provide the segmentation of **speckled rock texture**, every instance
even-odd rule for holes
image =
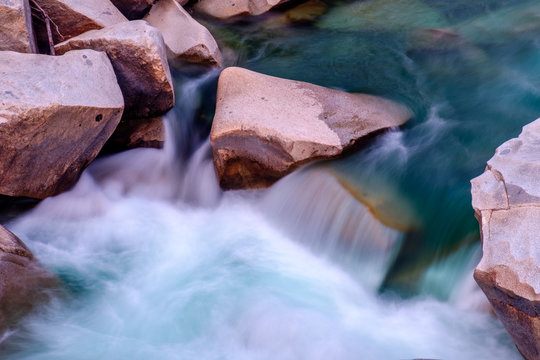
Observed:
[[[483,256],[474,273],[474,277],[490,301],[496,313],[511,336],[522,355],[529,360],[540,359],[540,119],[524,127],[518,138],[511,139],[499,147],[493,157],[488,162],[484,173],[471,181],[473,205],[481,227],[483,247]]]
[[[33,255],[23,242],[7,229],[0,225],[0,334],[6,330],[20,318],[30,311],[36,304],[45,301],[49,298],[49,292],[59,284],[54,276],[42,267],[37,261]]]
[[[200,13],[221,19],[226,19],[240,15],[261,15],[274,7],[288,1],[289,0],[201,0],[194,4],[194,9]]]
[[[111,64],[105,53],[87,50],[69,52],[63,56],[53,56],[19,53],[7,51],[0,52],[0,166],[0,194],[36,198],[43,198],[57,194],[68,189],[75,183],[86,166],[95,158],[105,142],[113,132],[121,118],[124,102]]]
[[[37,49],[32,25],[30,8],[28,0],[0,0],[0,50],[7,50],[28,53],[36,53]]]
[[[145,19],[151,25],[156,27],[162,32],[169,54],[172,58],[176,58],[195,63],[200,63],[221,66],[222,60],[222,55],[214,38],[206,28],[192,18],[182,7],[179,3],[174,0],[160,0],[151,10]]]
[[[218,84],[217,106],[210,136],[216,172],[222,189],[258,188],[266,187],[303,164],[318,159],[326,159],[336,157],[363,137],[380,130],[401,125],[413,115],[406,107],[389,100],[369,95],[347,93],[302,82],[277,78],[231,66],[221,73]]]
[[[128,21],[126,17],[108,0],[34,0],[46,13],[52,22],[51,27],[53,38],[55,44],[69,39],[90,30],[99,29],[122,22]],[[41,35],[46,34],[46,28],[42,27],[35,30]],[[42,22],[36,22],[37,26]]]
[[[124,118],[130,118],[149,117],[163,114],[174,106],[174,93],[170,71],[166,56],[166,51],[162,36],[159,30],[149,25],[146,21],[138,20],[118,24],[99,30],[90,31],[55,46],[57,53],[62,54],[72,50],[81,49],[90,49],[106,52],[112,64],[125,100]]]
[[[155,0],[110,0],[121,12],[127,19],[132,20],[140,19],[149,11],[153,4]]]

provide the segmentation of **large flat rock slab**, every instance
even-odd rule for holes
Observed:
[[[64,41],[88,31],[102,28],[122,22],[128,21],[126,17],[108,0],[35,0],[36,4],[45,12],[52,22],[51,27],[53,38],[55,44]],[[46,32],[45,27],[38,28],[39,34],[43,36]]]
[[[0,0],[0,51],[7,50],[28,53],[36,53],[37,49],[32,24],[30,6],[28,0]]]
[[[57,194],[71,187],[76,181],[85,167],[95,158],[105,142],[113,132],[121,118],[123,109],[123,98],[111,64],[105,53],[88,50],[82,50],[55,57],[44,55],[24,54],[13,52],[0,52],[0,147],[0,195],[42,198]]]
[[[169,53],[171,57],[195,63],[200,63],[221,66],[222,60],[222,55],[214,38],[206,28],[192,18],[182,7],[176,0],[160,0],[157,4],[153,6],[150,12],[144,19],[151,25],[159,29],[162,33]]]
[[[226,19],[241,15],[260,15],[268,11],[274,7],[288,1],[289,0],[200,0],[194,5],[194,9],[199,12],[220,19]]]
[[[57,279],[39,264],[33,255],[23,242],[7,229],[0,225],[0,334],[6,330],[35,306],[41,302],[46,301],[49,297],[49,291],[58,285]]]
[[[519,137],[508,141],[498,148],[493,158],[488,161],[486,171],[480,176],[472,180],[472,190],[473,206],[480,222],[483,246],[483,256],[474,274],[476,280],[490,301],[495,311],[522,354],[528,359],[540,359],[540,353],[540,123],[540,119],[524,127]]]
[[[63,54],[71,50],[84,49],[92,49],[98,51],[104,51],[110,58],[125,100],[125,109],[124,116],[128,118],[148,117],[163,114],[174,106],[174,91],[163,38],[159,30],[151,26],[143,20],[138,20],[118,24],[99,30],[90,31],[55,46],[56,53]]]
[[[313,160],[333,158],[352,146],[362,137],[383,129],[402,125],[412,116],[411,112],[405,107],[392,101],[371,95],[351,94],[303,82],[282,79],[257,73],[242,68],[230,67],[222,72],[218,83],[217,106],[210,137],[216,171],[221,186],[225,189],[254,188],[266,187],[303,164]]]

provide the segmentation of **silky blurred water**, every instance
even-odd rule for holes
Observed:
[[[66,293],[32,314],[0,340],[1,359],[281,359],[518,359],[519,355],[472,279],[472,271],[480,256],[478,225],[471,210],[469,180],[482,172],[494,149],[540,115],[540,7],[537,1],[511,0],[371,0],[367,1],[326,1],[326,12],[298,23],[287,12],[295,3],[258,18],[231,23],[202,19],[221,45],[227,64],[352,92],[363,92],[391,98],[410,107],[416,115],[407,125],[386,132],[346,158],[305,167],[263,191],[221,193],[216,182],[207,138],[212,119],[218,73],[182,68],[173,69],[178,102],[167,118],[169,129],[166,150],[133,150],[94,162],[71,192],[43,201],[35,209],[7,223],[7,227],[23,239],[40,260],[63,281]]]

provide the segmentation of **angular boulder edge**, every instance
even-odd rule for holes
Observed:
[[[406,122],[412,115],[409,109],[393,101],[370,95],[348,93],[303,82],[278,78],[231,66],[221,73],[218,83],[216,111],[210,135],[216,173],[222,189],[243,189],[267,187],[300,166],[311,161],[337,157],[357,143],[360,139],[384,129],[399,126]]]
[[[540,119],[524,127],[519,137],[509,140],[497,148],[495,155],[488,162],[484,173],[471,181],[472,187],[472,204],[480,224],[482,241],[483,256],[474,273],[474,278],[489,300],[496,314],[511,336],[519,351],[527,360],[540,359],[540,173]]]

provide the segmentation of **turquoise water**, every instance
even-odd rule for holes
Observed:
[[[534,1],[369,0],[331,2],[325,14],[309,22],[293,23],[282,16],[291,6],[255,19],[229,24],[203,19],[223,48],[228,63],[272,75],[306,81],[351,92],[364,92],[387,97],[410,106],[416,117],[400,129],[393,129],[346,158],[309,166],[264,191],[222,193],[217,187],[206,137],[212,120],[217,74],[184,68],[173,70],[179,103],[169,115],[169,139],[166,150],[135,150],[104,159],[91,166],[73,191],[41,202],[38,207],[7,224],[65,284],[65,294],[27,318],[0,342],[0,357],[8,359],[251,359],[512,359],[520,357],[499,322],[485,310],[485,300],[470,277],[480,255],[478,226],[470,205],[470,179],[480,174],[497,146],[520,132],[521,127],[540,115],[540,6]]]

